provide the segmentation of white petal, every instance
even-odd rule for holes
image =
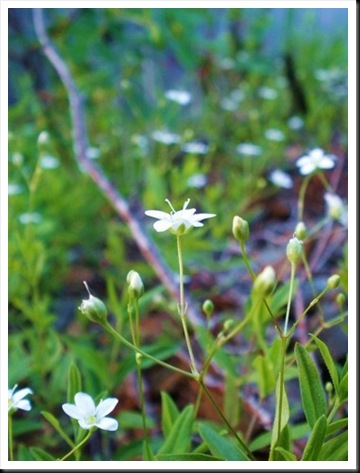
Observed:
[[[152,210],[148,210],[150,211],[145,211],[145,214],[148,216],[162,220],[165,219],[165,220],[170,219],[171,219],[170,215],[167,213],[162,211]]]
[[[310,162],[308,162],[308,163],[301,166],[300,169],[300,173],[303,175],[307,175],[314,171],[317,168]]]
[[[114,431],[118,429],[118,422],[114,419],[106,417],[105,417],[95,424],[98,428],[105,430],[112,431]]]
[[[313,160],[308,157],[309,156],[302,156],[304,157],[300,157],[296,162],[296,165],[299,167],[305,166],[306,165]]]
[[[30,394],[34,393],[33,392],[30,388],[24,388],[13,394],[13,396],[12,396],[14,404],[16,404],[27,395]]]
[[[15,406],[16,407],[19,409],[21,409],[27,411],[31,410],[31,406],[30,401],[26,400],[21,400],[17,402]]]
[[[330,158],[328,157],[323,157],[320,163],[319,162],[319,167],[323,169],[330,169],[334,167],[335,165],[334,161]]]
[[[195,214],[191,219],[192,223],[194,221],[199,221],[204,219],[211,218],[216,216],[216,214],[213,214],[201,213],[199,214]]]
[[[100,402],[96,409],[96,413],[95,414],[97,418],[98,419],[104,417],[112,411],[115,407],[118,402],[118,399],[114,398],[107,398],[109,399],[101,400]]]
[[[79,418],[79,423],[80,427],[84,429],[84,430],[88,430],[92,428],[95,424],[91,424],[87,423],[85,419],[81,418],[80,420]]]
[[[93,415],[96,409],[94,402],[91,396],[85,393],[81,392],[77,393],[76,393],[74,398],[76,407],[77,407],[79,412],[83,413],[83,417],[87,417]]]
[[[154,228],[157,232],[162,232],[167,230],[172,227],[173,223],[170,221],[164,220],[160,220],[156,222],[153,224]]]
[[[196,211],[196,209],[194,208],[190,209],[184,209],[180,211],[176,212],[176,214],[172,217],[175,218],[183,218],[185,219],[191,217]]]
[[[82,414],[76,406],[72,404],[66,403],[62,405],[62,408],[67,415],[73,418],[78,420],[82,418],[83,416]]]
[[[191,222],[191,226],[196,227],[200,227],[204,226],[204,224],[195,220],[192,220]]]

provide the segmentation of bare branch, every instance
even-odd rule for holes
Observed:
[[[33,18],[36,34],[45,54],[57,72],[67,91],[69,98],[73,129],[74,151],[76,159],[83,170],[88,173],[117,212],[122,220],[129,226],[135,241],[144,257],[153,268],[159,279],[173,297],[178,298],[178,288],[172,273],[155,245],[150,238],[141,224],[131,212],[127,201],[114,186],[104,173],[101,168],[87,157],[88,141],[88,136],[84,108],[84,99],[77,87],[68,67],[54,46],[46,32],[44,21],[43,10],[34,8],[33,13]],[[200,317],[195,309],[193,304],[189,304],[188,314],[192,322],[196,324],[202,323]]]

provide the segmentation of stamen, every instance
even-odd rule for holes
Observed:
[[[172,212],[176,213],[176,212],[171,203],[169,200],[170,199],[165,199],[165,200],[168,204],[170,207],[172,211]]]
[[[187,199],[184,204],[183,209],[184,210],[187,208],[190,202],[190,199]]]
[[[86,281],[83,281],[83,282],[90,297],[91,297],[91,294],[88,286]]]

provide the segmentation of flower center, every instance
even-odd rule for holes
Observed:
[[[96,418],[94,415],[90,415],[86,420],[87,424],[89,425],[93,425],[95,424],[97,419]]]

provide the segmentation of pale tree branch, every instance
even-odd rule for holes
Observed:
[[[72,123],[75,157],[81,169],[89,175],[116,211],[122,220],[127,224],[140,251],[147,262],[151,265],[161,282],[174,298],[178,299],[178,286],[172,273],[153,241],[151,240],[141,222],[131,213],[128,202],[108,178],[100,167],[87,157],[88,143],[88,137],[84,107],[84,99],[78,89],[67,65],[53,44],[48,35],[45,27],[43,9],[34,8],[33,13],[34,26],[39,41],[46,56],[57,72],[67,91],[70,104]],[[192,323],[197,324],[201,323],[201,319],[193,303],[189,301],[188,314]]]

